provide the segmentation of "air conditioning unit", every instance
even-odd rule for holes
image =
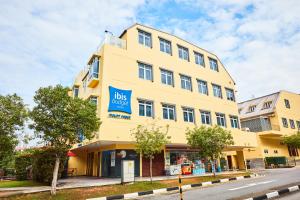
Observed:
[[[250,132],[250,129],[248,127],[244,127],[243,129],[242,127],[242,131]]]

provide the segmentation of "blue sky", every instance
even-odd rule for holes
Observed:
[[[300,55],[300,1],[296,0],[283,1],[279,0],[238,0],[202,0],[147,1],[139,0],[122,1],[92,0],[88,1],[78,0],[70,0],[62,1],[56,0],[46,1],[30,0],[24,1],[13,0],[9,1],[1,1],[0,24],[0,94],[16,93],[23,97],[26,103],[32,106],[32,98],[38,87],[59,84],[71,86],[75,76],[84,66],[90,54],[95,51],[103,37],[104,30],[109,30],[117,36],[126,28],[136,22],[143,23],[179,36],[217,54],[237,83],[238,99],[243,100],[283,89],[300,93],[300,66],[298,62]]]

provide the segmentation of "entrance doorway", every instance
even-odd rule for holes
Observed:
[[[94,156],[94,152],[90,152],[92,153],[88,153],[87,158],[87,176],[93,176],[93,168]]]
[[[232,157],[231,156],[227,156],[228,168],[230,170],[232,170]]]

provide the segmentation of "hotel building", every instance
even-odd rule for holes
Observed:
[[[231,131],[235,144],[224,149],[224,155],[220,162],[221,168],[226,169],[245,169],[245,160],[244,153],[247,149],[257,147],[256,134],[241,130],[237,103],[235,97],[235,82],[216,55],[174,35],[139,24],[134,24],[126,30],[118,37],[106,32],[104,40],[95,53],[91,55],[87,62],[87,67],[79,73],[74,82],[72,96],[87,99],[97,104],[97,113],[102,122],[100,129],[92,140],[83,140],[81,144],[76,144],[72,150],[76,156],[69,157],[68,168],[77,168],[77,175],[82,175],[108,177],[120,177],[120,160],[135,160],[135,176],[149,176],[149,161],[136,153],[134,142],[131,131],[139,125],[147,125],[153,123],[163,127],[169,125],[168,135],[171,136],[171,143],[166,145],[162,152],[155,156],[153,163],[153,175],[164,175],[170,165],[175,165],[178,158],[182,158],[191,160],[198,156],[197,151],[187,145],[185,134],[187,128],[204,125],[211,126],[217,124]]]

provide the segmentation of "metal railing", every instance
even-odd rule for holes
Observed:
[[[100,50],[104,44],[108,44],[114,46],[124,49],[126,49],[126,40],[121,39],[107,32],[106,31],[104,38],[104,39],[100,45],[98,46],[97,51],[97,52],[100,51]]]

